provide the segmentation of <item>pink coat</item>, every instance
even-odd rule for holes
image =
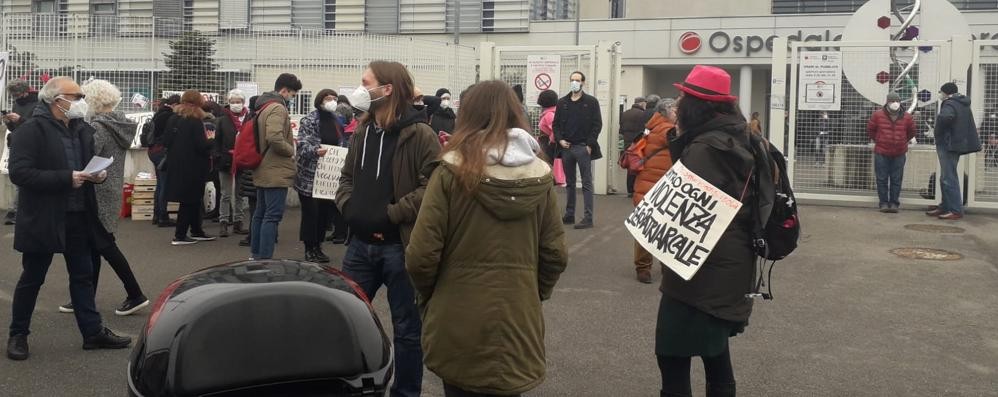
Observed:
[[[550,142],[554,142],[553,122],[555,114],[556,106],[552,106],[547,108],[543,109],[539,122],[539,128],[544,134],[548,136]]]

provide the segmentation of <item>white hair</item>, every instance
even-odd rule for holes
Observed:
[[[72,77],[64,76],[60,76],[49,79],[38,93],[39,100],[47,104],[52,104],[57,96],[60,94],[59,89],[60,83],[67,81],[73,81]]]
[[[96,79],[88,82],[81,87],[82,91],[86,96],[86,101],[88,104],[91,112],[99,112],[109,109],[113,110],[122,101],[121,93],[118,88],[106,80]]]
[[[233,89],[229,91],[226,100],[227,102],[233,99],[240,99],[244,101],[246,100],[245,95],[243,91],[237,88],[238,89]]]

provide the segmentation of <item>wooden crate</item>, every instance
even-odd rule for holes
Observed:
[[[133,197],[132,203],[133,207],[136,206],[150,206],[154,205],[154,199],[152,198],[135,198]]]
[[[179,203],[175,203],[169,202],[171,203],[167,203],[167,211],[170,212],[175,212],[179,211]]]
[[[151,185],[138,185],[136,184],[133,189],[133,193],[144,192],[150,192],[154,193],[156,189],[156,188],[155,184]]]
[[[154,214],[150,213],[136,213],[132,212],[131,219],[135,221],[144,220],[148,221],[152,219]]]
[[[134,184],[136,187],[141,186],[151,186],[155,187],[157,183],[157,181],[155,178],[151,179],[143,179],[137,178],[134,180]]]
[[[154,199],[155,192],[133,192],[132,196],[133,200],[145,199],[152,200]]]

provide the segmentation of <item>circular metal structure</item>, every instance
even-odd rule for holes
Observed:
[[[909,230],[932,233],[948,233],[955,234],[964,233],[965,229],[957,227],[940,225],[926,224],[909,224],[904,226],[905,229]]]
[[[890,250],[890,253],[902,258],[924,260],[947,261],[953,261],[963,259],[962,255],[955,252],[938,249],[918,247],[904,247]]]

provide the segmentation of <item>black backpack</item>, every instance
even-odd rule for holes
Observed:
[[[772,300],[771,283],[772,269],[776,261],[783,259],[792,253],[798,246],[801,233],[801,227],[796,198],[789,180],[786,157],[777,149],[760,138],[751,141],[756,164],[767,165],[755,167],[750,178],[757,194],[751,204],[754,222],[753,231],[753,248],[759,258],[757,270],[758,275],[749,297],[761,297]],[[760,190],[764,186],[761,182],[763,177],[773,178],[775,175],[762,175],[763,172],[776,174],[774,184],[764,184],[767,188],[771,186],[774,190],[771,203],[762,203]],[[763,281],[763,273],[768,263],[769,267],[766,282]],[[760,293],[760,288],[768,283],[768,292]],[[768,217],[764,212],[769,211]]]
[[[149,119],[142,125],[141,129],[140,138],[140,142],[141,146],[147,148],[153,145],[153,123],[151,119]]]

